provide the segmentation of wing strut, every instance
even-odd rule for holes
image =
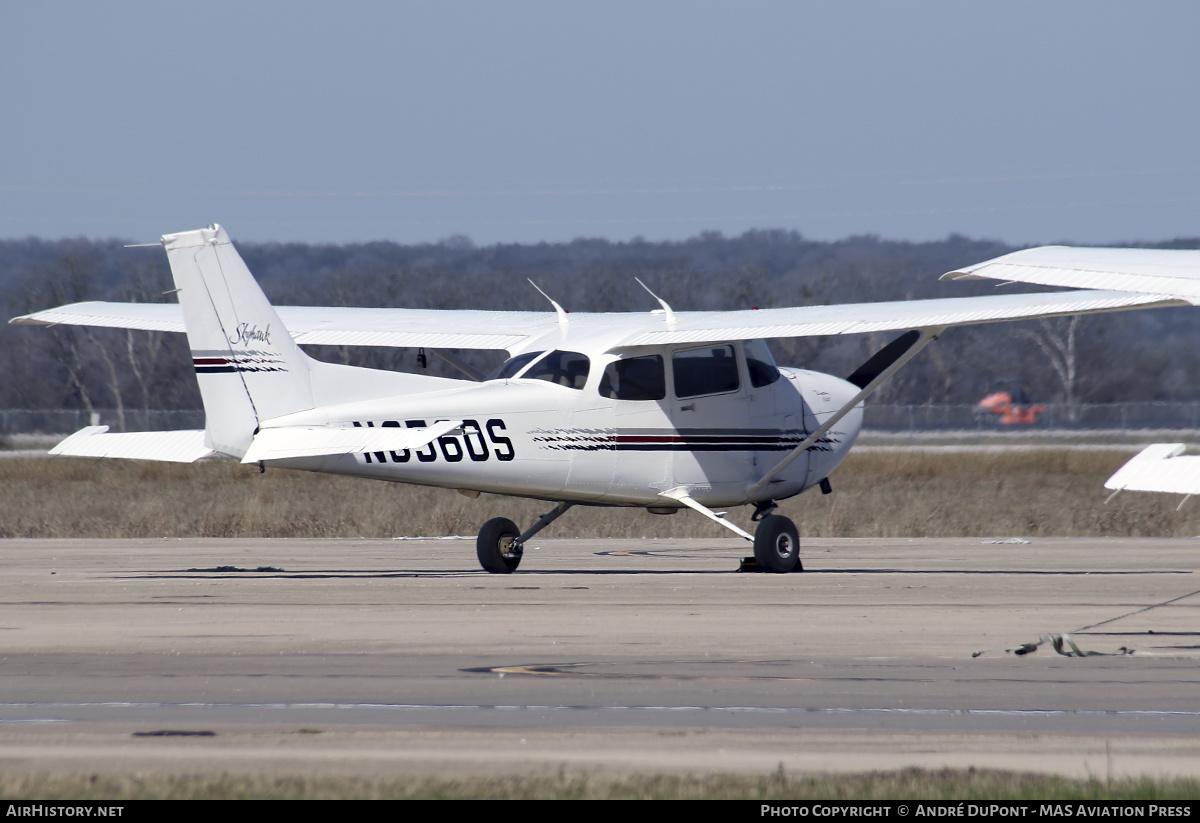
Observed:
[[[752,496],[766,487],[769,482],[822,437],[848,413],[872,393],[887,379],[937,337],[946,328],[942,326],[914,330],[902,335],[871,358],[850,377],[849,381],[860,386],[860,391],[756,482],[747,488],[747,493]]]
[[[698,512],[750,542],[754,542],[753,536],[730,521],[723,518],[724,512],[716,512],[704,506],[690,497],[685,487],[678,487],[660,493],[664,497],[673,499]]]
[[[434,348],[430,348],[430,351],[441,359],[467,376],[472,380],[481,383],[486,375],[485,374],[448,351],[443,349]]]
[[[846,380],[862,389],[872,382],[886,369],[906,353],[911,346],[920,338],[920,331],[912,330],[901,335],[886,345],[872,356],[849,376]]]

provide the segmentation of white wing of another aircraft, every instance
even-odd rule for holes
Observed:
[[[1200,455],[1184,455],[1186,448],[1183,443],[1152,444],[1145,448],[1123,466],[1105,482],[1105,487],[1117,491],[1128,490],[1185,494],[1190,495],[1200,493]]]

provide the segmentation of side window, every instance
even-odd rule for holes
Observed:
[[[590,359],[581,353],[565,351],[554,351],[530,367],[528,371],[521,375],[523,379],[536,379],[543,380],[573,389],[582,389],[586,382],[590,368]]]
[[[599,394],[607,398],[623,400],[660,400],[665,398],[665,372],[663,358],[659,355],[653,355],[622,359],[609,364],[604,371],[599,388]]]
[[[780,379],[781,375],[764,340],[747,340],[743,345],[749,375],[753,387],[759,388],[769,385]]]
[[[675,393],[678,398],[733,392],[737,390],[740,384],[733,345],[721,345],[676,352],[673,356],[673,371],[675,386]]]

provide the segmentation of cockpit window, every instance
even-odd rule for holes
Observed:
[[[663,359],[660,355],[627,358],[610,363],[605,370],[599,386],[599,394],[605,398],[624,400],[662,400],[665,396],[665,373]]]
[[[734,392],[740,385],[733,345],[720,345],[675,352],[673,356],[673,371],[676,397],[683,398],[703,395]]]
[[[521,377],[525,379],[537,379],[574,389],[582,389],[586,383],[590,367],[589,358],[581,353],[555,350],[532,365]]]
[[[521,354],[510,359],[484,378],[485,380],[510,379],[514,377],[532,361],[545,353],[540,351]]]
[[[780,379],[781,375],[764,340],[747,340],[743,345],[748,371],[752,385],[757,388],[769,385]]]

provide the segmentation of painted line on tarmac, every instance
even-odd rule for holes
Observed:
[[[758,713],[775,714],[887,714],[954,717],[977,716],[1025,718],[1065,716],[1151,718],[1200,718],[1200,711],[1135,709],[972,709],[893,707],[805,707],[759,706],[643,705],[463,704],[412,704],[365,702],[213,702],[99,701],[95,702],[22,702],[0,703],[0,712],[31,709],[44,711],[100,708],[113,709],[265,709],[273,710],[354,709],[400,711],[501,711],[506,712],[589,711]],[[0,718],[0,722],[64,722],[59,718]]]

